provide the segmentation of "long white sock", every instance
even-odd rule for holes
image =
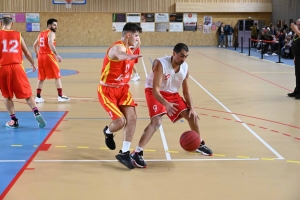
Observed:
[[[122,151],[123,153],[129,151],[129,150],[131,143],[132,142],[124,141],[123,142]]]
[[[135,152],[138,152],[143,151],[143,148],[138,146],[137,146],[135,150]]]

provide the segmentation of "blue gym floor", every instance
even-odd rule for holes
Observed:
[[[39,150],[43,150],[43,146],[54,130],[63,118],[66,112],[43,112],[41,113],[47,123],[46,127],[42,129],[38,128],[38,124],[34,117],[32,112],[16,112],[17,117],[19,120],[20,127],[16,129],[12,129],[5,126],[6,122],[10,120],[9,114],[6,112],[0,111],[0,179],[0,196],[4,192],[6,188],[12,187],[14,183],[27,167],[30,163],[35,155]]]

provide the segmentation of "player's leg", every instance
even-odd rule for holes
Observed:
[[[70,98],[66,97],[68,96],[63,95],[62,89],[62,85],[61,78],[57,78],[56,80],[55,78],[55,84],[57,89],[58,95],[58,101],[61,102],[65,102],[70,100]]]
[[[205,144],[205,142],[202,138],[200,134],[199,122],[198,119],[195,121],[194,117],[190,116],[189,118],[189,109],[182,104],[178,102],[175,102],[180,105],[176,108],[179,110],[183,110],[180,114],[181,117],[185,118],[188,122],[191,130],[192,130],[198,133],[201,143],[198,149],[196,149],[196,152],[202,153],[204,155],[211,156],[213,154],[212,150],[208,148]]]
[[[149,89],[145,89],[146,103],[147,101],[149,115],[151,120],[150,122],[144,130],[144,131],[135,150],[132,152],[131,156],[135,165],[138,167],[144,168],[146,167],[146,163],[143,158],[143,150],[144,148],[150,140],[155,132],[160,126],[162,121],[162,117],[165,113],[166,115],[166,110],[164,106],[159,103],[153,95],[152,93],[152,89],[147,88]]]
[[[18,128],[19,126],[18,120],[15,114],[14,104],[12,100],[12,98],[4,98],[4,103],[7,110],[10,115],[11,119],[11,120],[6,123],[6,127],[13,128]]]
[[[45,54],[39,54],[38,57],[38,79],[37,84],[36,95],[35,102],[38,103],[43,103],[44,101],[44,100],[41,95],[43,87],[44,80],[46,79],[45,69],[44,66],[45,68],[44,64],[45,66],[44,60]]]
[[[27,103],[31,108],[34,114],[34,116],[37,121],[40,128],[44,128],[46,125],[46,123],[43,118],[40,114],[37,107],[34,99],[32,96],[32,90],[29,82],[25,72],[21,64],[21,66],[16,65],[14,68],[13,78],[14,82],[13,87],[13,91],[17,99],[25,99]]]
[[[130,80],[135,81],[141,80],[140,79],[140,78],[137,72],[136,66],[134,64],[133,71],[133,78]]]

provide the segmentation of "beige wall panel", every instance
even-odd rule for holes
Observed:
[[[112,13],[40,13],[41,21],[41,29],[46,29],[46,20],[53,17],[58,19],[57,44],[59,46],[109,46],[116,40],[121,38],[121,32],[112,32]],[[217,45],[217,34],[215,30],[210,34],[204,34],[199,31],[193,32],[187,31],[185,32],[145,32],[141,34],[142,45],[147,46],[172,46],[178,42],[183,42],[190,46],[208,46]],[[209,15],[213,17],[213,22],[221,21],[227,24],[235,25],[239,19],[245,19],[250,16],[254,19],[258,19],[265,20],[266,25],[270,23],[271,13],[212,13],[208,14],[198,13],[198,23],[203,25],[203,19],[204,15]],[[15,23],[13,28],[16,30],[21,31],[26,41],[27,45],[32,45],[38,35],[38,32],[26,32],[25,23]]]
[[[87,5],[73,5],[71,9],[67,9],[64,5],[53,5],[51,0],[0,0],[0,12],[175,12],[175,3],[196,3],[215,4],[218,8],[225,3],[233,3],[238,5],[242,8],[247,6],[242,4],[261,4],[272,3],[272,0],[87,0]],[[216,10],[211,12],[217,12]]]
[[[176,3],[175,7],[175,11],[178,12],[272,12],[272,3],[241,3],[243,4],[237,3],[218,3],[220,4],[212,3]]]

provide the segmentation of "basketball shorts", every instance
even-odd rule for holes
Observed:
[[[149,115],[151,119],[156,116],[166,114],[173,123],[174,123],[180,119],[182,118],[180,114],[183,111],[188,109],[188,106],[184,100],[179,94],[180,93],[174,93],[166,92],[162,91],[160,92],[164,99],[165,98],[168,102],[177,104],[179,105],[175,106],[178,111],[172,116],[169,116],[165,107],[156,99],[152,93],[152,88],[146,88],[145,91],[146,100],[148,107]]]
[[[137,106],[134,101],[130,92],[129,91],[129,85],[127,85],[119,87],[110,87],[99,84],[98,87],[98,97],[99,101],[103,108],[104,108],[111,118],[113,120],[114,120],[124,116],[123,115],[120,109],[120,106],[133,106],[133,107]]]
[[[53,79],[57,79],[61,77],[59,66],[57,62],[56,58],[54,54],[38,54],[38,80]]]
[[[8,65],[0,66],[0,86],[3,98],[13,98],[15,94],[16,99],[24,99],[28,98],[32,96],[32,90],[25,72],[23,66],[20,64],[12,64]]]
[[[139,55],[140,53],[140,47],[139,47],[132,53],[135,55]],[[133,62],[138,63],[139,58],[138,60],[138,58],[133,60],[135,61]]]

